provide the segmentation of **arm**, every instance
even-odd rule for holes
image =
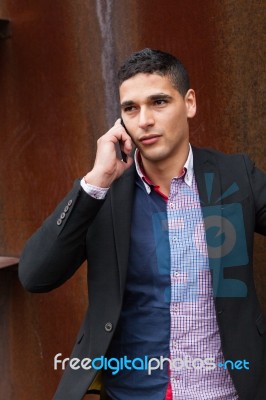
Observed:
[[[72,190],[60,203],[55,210],[46,220],[33,236],[27,242],[21,257],[19,269],[19,277],[23,285],[27,290],[35,292],[45,292],[54,289],[70,278],[86,258],[86,236],[89,225],[94,219],[105,200],[97,200],[86,193],[81,187],[78,180]],[[104,135],[97,141],[97,152],[94,167],[85,177],[85,181],[89,184],[99,187],[107,188],[130,167],[133,162],[131,157],[127,157],[129,162],[125,163],[118,159],[116,155],[115,145],[118,141],[122,142],[122,149],[128,156],[131,151],[131,140],[118,120],[114,126]]]
[[[85,238],[88,227],[102,205],[103,201],[94,199],[87,194],[81,188],[78,180],[71,191],[56,208],[54,212],[46,219],[42,225],[27,242],[21,257],[19,267],[19,277],[23,285],[27,290],[35,292],[43,292],[51,290],[60,285],[68,279],[84,261],[86,257],[86,247]],[[62,213],[66,216],[62,219]]]

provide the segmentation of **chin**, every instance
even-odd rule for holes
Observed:
[[[167,157],[168,159],[168,155],[166,155],[163,153],[159,151],[155,151],[157,152],[141,152],[142,156],[142,157],[151,162],[158,162],[166,159]]]

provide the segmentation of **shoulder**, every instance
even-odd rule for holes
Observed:
[[[232,160],[246,158],[248,159],[250,157],[245,153],[226,153],[212,148],[202,147],[200,148],[192,145],[193,155],[209,158],[213,158],[225,160]]]
[[[254,167],[254,162],[250,158],[248,154],[244,153],[227,153],[214,149],[201,147],[203,148],[192,146],[193,156],[194,161],[201,163],[210,163],[214,164],[218,167],[225,169],[236,168],[237,171],[240,168],[244,168],[249,170]]]

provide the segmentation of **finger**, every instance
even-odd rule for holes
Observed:
[[[121,139],[119,140],[122,150],[127,154],[129,154],[131,152],[132,148],[132,141],[130,136],[124,131],[121,136]]]
[[[128,137],[123,144],[124,150],[126,154],[128,154],[132,151],[132,147],[133,147],[132,141],[130,137]]]

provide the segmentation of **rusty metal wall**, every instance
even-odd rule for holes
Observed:
[[[262,92],[265,88],[265,47],[263,30],[265,15],[264,1],[232,0],[167,0],[163,2],[156,0],[63,0],[3,0],[0,4],[0,18],[9,18],[11,22],[12,38],[0,40],[0,256],[19,256],[25,241],[40,224],[70,187],[75,178],[81,176],[92,166],[97,138],[110,126],[119,113],[116,101],[115,72],[121,61],[130,53],[143,47],[153,47],[172,52],[182,59],[190,72],[192,84],[198,94],[198,114],[191,126],[191,141],[196,145],[215,147],[228,152],[246,151],[262,168],[266,169],[264,129],[265,117]],[[53,356],[60,352],[67,356],[72,346],[86,306],[85,266],[64,286],[49,294],[37,295],[27,293],[20,287],[15,267],[0,269],[0,398],[26,400],[30,399],[45,400],[51,398],[62,372],[53,370]],[[260,297],[266,311],[266,296],[262,290],[266,285],[265,261],[266,255],[262,240],[256,239],[255,265]]]

